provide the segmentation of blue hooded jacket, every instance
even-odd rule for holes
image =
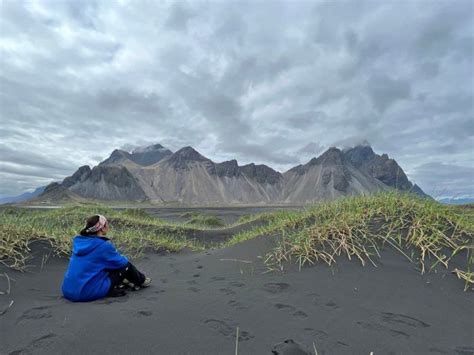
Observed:
[[[74,238],[72,252],[68,268],[65,274],[62,289],[64,297],[72,301],[90,301],[105,297],[109,290],[111,282],[106,269],[118,269],[122,268],[128,264],[128,259],[117,251],[112,243],[106,237],[92,236],[81,236],[79,235]]]

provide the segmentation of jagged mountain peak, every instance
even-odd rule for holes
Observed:
[[[254,179],[260,183],[264,183],[275,184],[279,182],[282,178],[282,174],[267,166],[268,165],[252,163],[245,165],[240,168],[243,173],[250,178]]]
[[[328,164],[342,164],[343,160],[344,160],[344,156],[342,151],[336,147],[331,147],[318,157],[316,157],[310,160],[305,166],[318,165],[323,164],[327,165]]]
[[[196,161],[200,161],[209,160],[209,159],[203,156],[191,146],[187,146],[182,148],[173,154],[170,158],[178,158],[186,160]]]
[[[344,154],[355,166],[359,166],[366,162],[371,160],[375,158],[376,154],[375,153],[370,145],[359,145],[346,150],[344,150]],[[387,158],[388,160],[388,156],[385,155]]]
[[[345,145],[342,147],[342,151],[344,152],[352,149],[361,148],[371,148],[371,144],[365,139],[361,141],[359,141],[356,143]]]
[[[156,163],[168,156],[172,155],[172,152],[159,144],[155,144],[150,146],[136,148],[130,153],[124,150],[119,149],[115,149],[108,158],[98,165],[124,165],[131,164],[135,163],[141,166],[148,166]]]
[[[317,158],[324,162],[329,161],[339,160],[342,159],[343,155],[342,151],[339,148],[335,147],[331,147],[319,156],[321,157]]]
[[[171,165],[178,169],[187,168],[191,162],[208,162],[212,164],[212,161],[207,158],[203,156],[193,148],[191,146],[187,146],[182,148],[166,158],[163,162],[169,165]]]
[[[229,168],[237,168],[239,167],[238,162],[236,159],[231,159],[233,160],[224,161],[220,163],[216,163],[216,166],[224,167]]]
[[[160,144],[152,144],[154,145],[138,147],[134,148],[131,152],[131,154],[136,154],[153,152],[157,151],[162,152],[169,150],[165,148]]]
[[[127,151],[119,149],[114,149],[109,158],[115,158],[128,157],[129,155],[129,153]]]
[[[160,144],[155,144],[150,146],[135,148],[129,156],[129,159],[138,164],[144,166],[148,166],[152,165],[173,154],[170,150],[165,148]]]
[[[114,149],[108,158],[98,164],[100,165],[119,164],[129,160],[130,153],[126,151],[119,149]]]

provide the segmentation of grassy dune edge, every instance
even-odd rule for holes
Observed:
[[[236,234],[230,239],[212,247],[229,246],[261,236],[278,237],[277,247],[266,254],[264,260],[271,269],[283,269],[287,263],[296,263],[301,267],[323,261],[331,266],[337,258],[344,255],[350,259],[356,259],[364,265],[370,263],[375,265],[381,249],[388,246],[394,248],[411,261],[419,264],[422,274],[439,265],[450,268],[454,257],[462,257],[463,263],[452,269],[453,273],[465,282],[465,290],[474,286],[473,270],[474,208],[441,205],[437,202],[394,192],[375,195],[350,197],[331,202],[320,203],[299,211],[282,211],[245,216],[231,227],[261,221],[256,227]],[[132,209],[117,211],[101,205],[86,205],[82,206],[69,206],[53,210],[30,210],[10,207],[0,209],[0,261],[10,267],[21,270],[27,266],[29,243],[33,240],[48,240],[58,255],[69,255],[72,238],[81,228],[86,218],[92,214],[99,213],[106,215],[111,223],[113,240],[122,252],[137,256],[145,250],[176,252],[183,249],[202,250],[209,246],[198,240],[188,237],[191,230],[220,230],[216,227],[226,228],[217,217],[191,214],[188,222],[182,224],[166,222],[148,215],[144,210]]]

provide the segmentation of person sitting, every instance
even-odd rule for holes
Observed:
[[[124,256],[119,253],[106,235],[109,230],[108,220],[103,215],[94,215],[87,219],[86,225],[73,240],[72,253],[62,286],[62,291],[65,298],[75,302],[86,302],[109,296],[120,296],[125,295],[125,288],[136,290],[147,287],[151,284],[151,278],[147,277],[142,273]]]

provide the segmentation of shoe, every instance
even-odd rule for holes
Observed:
[[[124,288],[132,289],[136,289],[136,288],[135,284],[131,282],[126,279],[123,279],[122,284]]]
[[[140,288],[146,288],[146,287],[150,286],[150,285],[152,281],[152,279],[148,277],[146,277],[144,281],[140,286]]]

